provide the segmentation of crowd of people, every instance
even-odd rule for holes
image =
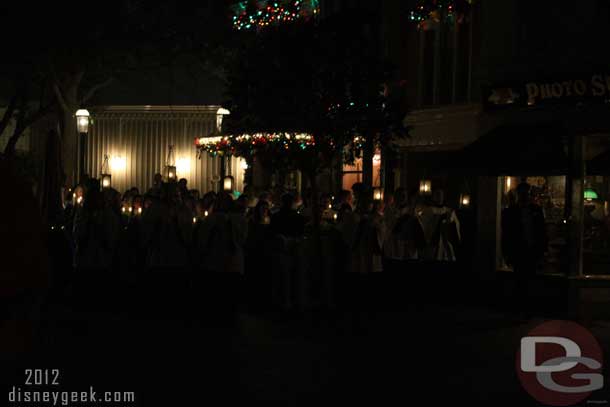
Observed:
[[[319,209],[320,229],[338,237],[345,270],[362,273],[383,271],[384,260],[417,260],[456,261],[461,239],[460,222],[454,209],[444,205],[442,191],[437,191],[428,199],[401,189],[385,195],[383,200],[372,200],[359,183],[351,190],[343,190],[336,196],[322,194],[316,209],[311,197],[289,192],[278,187],[258,192],[247,186],[242,194],[209,191],[202,196],[195,190],[189,190],[186,178],[175,182],[164,182],[161,175],[157,174],[150,189],[144,194],[134,187],[121,194],[113,188],[101,188],[98,180],[92,178],[66,193],[64,204],[65,212],[62,228],[71,243],[74,269],[198,269],[213,272],[246,272],[246,257],[256,257],[273,238],[300,239],[311,234],[316,217],[313,211]]]
[[[309,267],[311,273],[369,274],[393,268],[403,270],[406,262],[434,261],[454,262],[460,257],[463,237],[456,211],[444,204],[442,191],[436,191],[431,197],[423,197],[400,188],[385,195],[383,200],[373,200],[362,184],[355,184],[351,190],[343,190],[336,195],[322,194],[315,206],[310,191],[302,195],[277,187],[257,191],[249,185],[245,187],[243,193],[210,191],[202,195],[196,190],[190,190],[186,179],[167,182],[157,173],[150,189],[142,194],[135,186],[121,194],[113,188],[102,188],[99,180],[91,178],[65,193],[63,221],[53,227],[65,238],[76,275],[115,273],[134,276],[156,271],[170,272],[177,276],[180,271],[196,277],[224,274],[223,281],[242,275],[259,280],[259,284],[275,284],[271,280],[294,272],[295,268]],[[315,236],[322,243],[315,252]]]

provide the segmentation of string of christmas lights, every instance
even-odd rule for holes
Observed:
[[[289,22],[293,22],[299,19],[306,19],[314,17],[319,14],[319,0],[252,0],[248,1],[240,1],[234,6],[233,27],[238,30],[262,29],[270,25]]]
[[[452,23],[457,20],[458,24],[462,22],[464,17],[471,7],[474,0],[420,0],[415,7],[410,13],[409,17],[410,21],[417,23],[418,28],[424,28],[425,24],[430,21],[439,22],[444,21]]]
[[[303,150],[315,145],[315,141],[312,135],[304,133],[258,133],[253,135],[246,134],[233,137],[227,136],[216,136],[204,137],[195,139],[195,144],[200,152],[205,152],[212,156],[223,155],[245,156],[260,148],[270,148],[275,149],[279,152],[283,150]]]

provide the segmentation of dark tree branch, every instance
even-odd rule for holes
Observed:
[[[14,155],[16,146],[18,140],[26,129],[34,124],[48,114],[52,110],[55,105],[55,101],[54,101],[43,107],[39,108],[37,112],[27,117],[27,108],[25,105],[19,112],[17,120],[17,124],[9,140],[8,141],[4,151],[5,155],[9,156]]]
[[[15,92],[15,93],[12,97],[10,102],[0,122],[0,135],[5,131],[14,113],[19,96],[18,92]]]
[[[69,109],[66,103],[59,85],[55,79],[52,86],[55,94],[56,95],[56,99],[62,110],[66,112],[70,110]]]
[[[81,104],[84,104],[88,102],[95,94],[97,92],[101,89],[102,89],[108,86],[114,81],[114,77],[109,77],[108,79],[102,82],[95,85],[91,88],[89,90],[86,94],[81,100]]]

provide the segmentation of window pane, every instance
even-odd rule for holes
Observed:
[[[610,176],[591,176],[586,178],[585,187],[584,235],[583,269],[586,274],[610,274],[610,220],[608,208],[608,202],[610,198]]]

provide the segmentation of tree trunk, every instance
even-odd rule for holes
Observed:
[[[79,165],[78,133],[74,114],[78,108],[77,90],[79,85],[80,79],[72,78],[63,90],[64,103],[60,112],[61,136],[63,166],[63,170],[65,177],[65,185],[72,186],[78,181],[79,171],[78,165]]]

